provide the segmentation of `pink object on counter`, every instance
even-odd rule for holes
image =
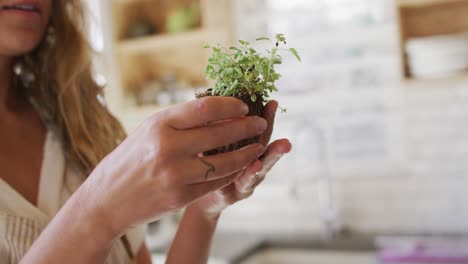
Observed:
[[[378,258],[379,258],[380,263],[385,264],[407,263],[428,264],[468,264],[468,245],[460,245],[453,243],[441,243],[437,245],[430,245],[422,242],[412,247],[392,248],[388,248],[381,251]]]

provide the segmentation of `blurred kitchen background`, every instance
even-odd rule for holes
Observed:
[[[283,32],[288,39],[288,46],[297,48],[304,62],[298,63],[293,56],[287,56],[279,71],[283,76],[278,85],[280,91],[273,96],[287,112],[277,115],[275,138],[286,137],[292,141],[295,150],[278,164],[252,198],[229,209],[222,216],[213,248],[212,263],[468,263],[468,195],[468,0],[144,0],[88,0],[93,15],[90,32],[96,52],[96,79],[106,87],[107,102],[129,132],[136,128],[145,118],[170,105],[193,99],[195,91],[208,87],[203,74],[209,52],[201,47],[207,44],[233,45],[238,38],[249,41]],[[164,254],[176,228],[178,215],[151,224],[148,229],[147,243],[153,251],[156,263],[163,263]]]

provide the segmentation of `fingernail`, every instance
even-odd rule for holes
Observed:
[[[249,113],[249,108],[247,104],[243,103],[242,107],[241,108],[242,113],[246,115],[247,114]]]
[[[261,155],[263,153],[265,148],[264,147],[263,145],[259,144],[257,144],[255,148],[257,152],[259,152]]]
[[[267,123],[266,120],[262,119],[264,118],[259,118],[259,121],[257,121],[257,131],[259,132],[263,132],[265,131],[267,127]]]

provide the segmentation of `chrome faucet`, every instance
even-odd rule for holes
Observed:
[[[309,119],[304,120],[300,120],[299,125],[297,128],[298,134],[302,131],[313,132],[307,134],[311,136],[315,135],[318,149],[318,161],[320,167],[316,183],[317,185],[317,190],[319,210],[319,216],[321,220],[321,235],[323,240],[330,241],[336,236],[340,229],[339,216],[333,200],[333,195],[329,155],[328,153],[325,129],[319,125],[316,121],[312,121]],[[291,193],[295,199],[298,199],[299,180],[297,174],[294,179],[294,183],[291,189]]]

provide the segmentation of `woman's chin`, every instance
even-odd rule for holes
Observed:
[[[24,55],[29,53],[35,49],[39,44],[40,41],[24,42],[22,42],[18,41],[17,43],[13,42],[11,42],[7,45],[2,45],[2,43],[0,43],[0,55],[11,57],[16,57]]]
[[[41,41],[44,35],[44,30],[32,30],[15,27],[8,28],[0,26],[0,55],[16,56],[15,57],[29,53],[37,47]]]

